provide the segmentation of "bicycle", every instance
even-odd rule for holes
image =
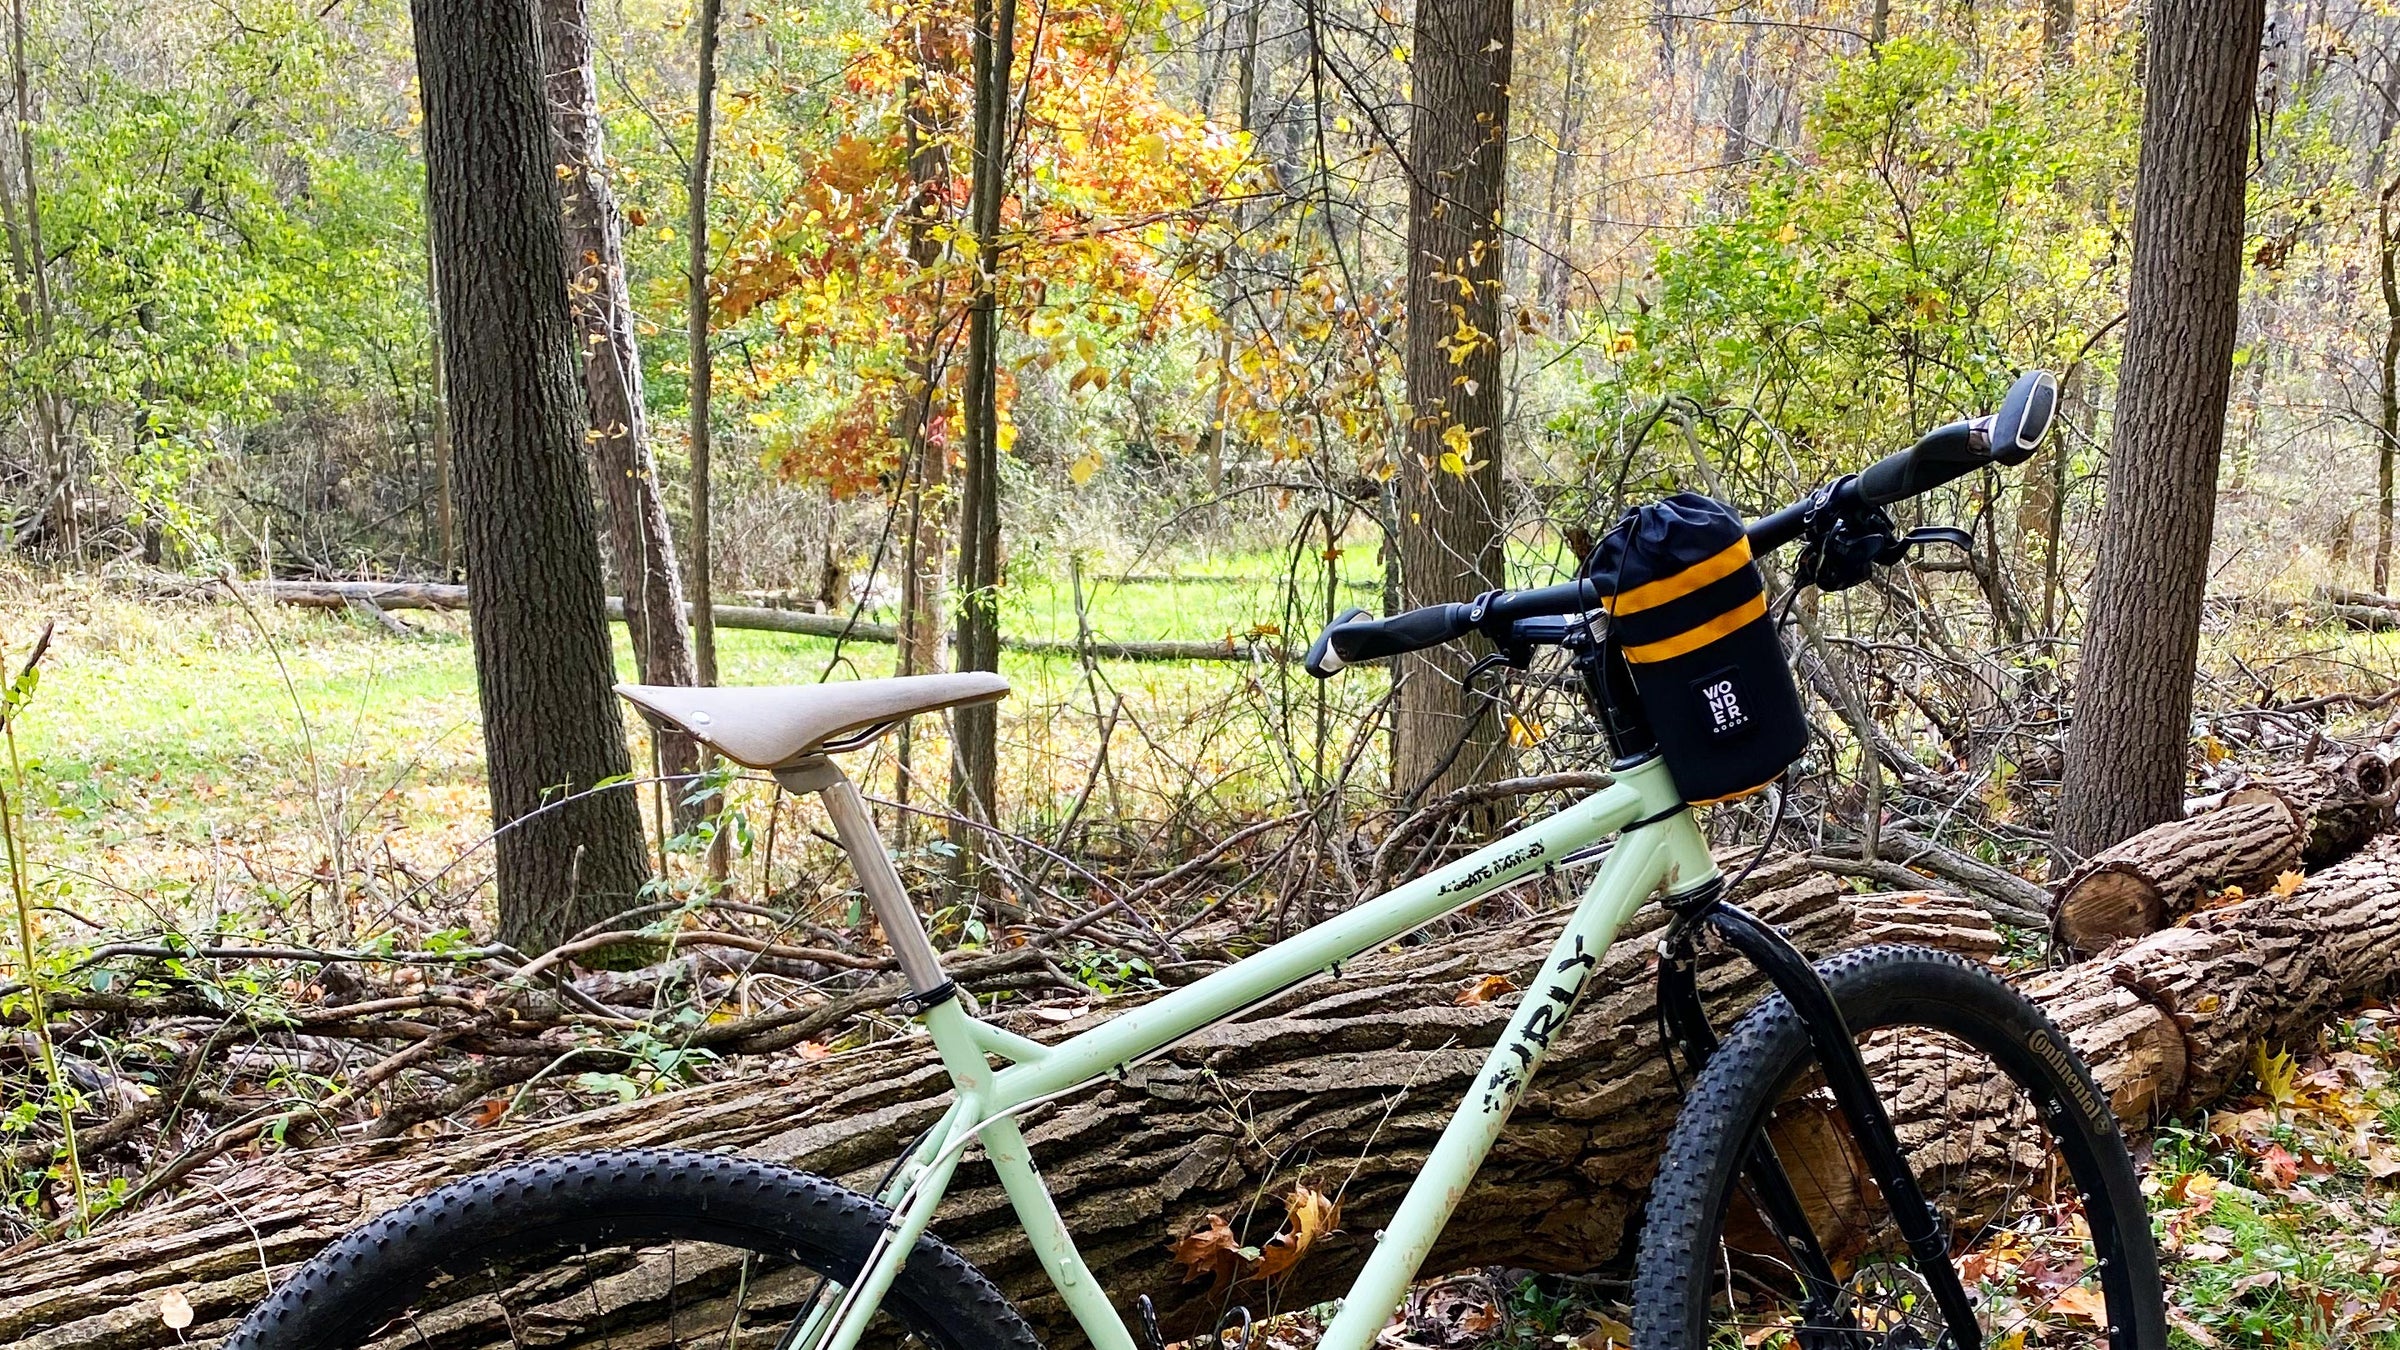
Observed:
[[[1084,1263],[1036,1169],[1018,1122],[1027,1112],[1135,1068],[1186,1035],[1613,839],[1544,964],[1322,1334],[1325,1350],[1368,1350],[1387,1323],[1622,924],[1654,895],[1673,913],[1659,945],[1658,1003],[1672,1043],[1698,1068],[1663,1154],[1634,1257],[1633,1331],[1642,1350],[1743,1344],[1834,1350],[2017,1347],[2043,1312],[2005,1273],[2037,1262],[2055,1309],[2068,1289],[2085,1290],[2063,1335],[2124,1350],[2165,1346],[2163,1295],[2144,1200],[2113,1114],[2073,1049],[2043,1014],[1988,968],[1920,947],[1870,946],[1813,964],[1771,927],[1733,904],[1654,727],[1628,652],[1635,589],[1602,590],[1589,578],[1372,619],[1352,610],[1320,633],[1304,662],[1311,675],[1481,634],[1513,665],[1541,646],[1565,649],[1617,752],[1612,785],[1404,885],[1069,1039],[1046,1045],[981,1020],[947,977],[854,785],[833,761],[916,714],[1003,697],[1004,680],[974,673],[769,689],[623,688],[643,709],[824,804],[955,1089],[949,1110],[871,1196],[755,1160],[667,1151],[586,1154],[520,1164],[443,1188],[343,1237],[282,1284],[231,1337],[234,1350],[491,1343],[496,1316],[511,1344],[684,1344],[687,1325],[706,1324],[700,1344],[830,1350],[910,1338],[955,1350],[1036,1346],[1035,1334],[1002,1294],[928,1228],[968,1147],[979,1144],[1067,1313],[1098,1350],[1163,1346],[1146,1296],[1136,1303],[1141,1340]],[[1794,584],[1850,585],[1917,544],[1964,539],[1956,530],[1898,534],[1881,508],[1985,466],[2022,462],[2047,432],[2056,383],[2038,371],[2018,380],[1996,414],[1935,429],[1914,445],[1736,531],[1742,558],[1803,541]],[[1707,930],[1762,970],[1775,990],[1721,1037],[1710,1026],[1694,977],[1695,942]],[[1940,1132],[1902,1139],[1886,1098],[1971,1090],[1999,1161]],[[1730,687],[1704,670],[1692,706],[1723,723]],[[1710,585],[1734,574],[1720,559],[1685,575]],[[1684,755],[1691,773],[1717,774],[1720,761]],[[2050,1316],[2041,1345],[2063,1343]]]

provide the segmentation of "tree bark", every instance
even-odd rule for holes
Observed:
[[[1412,117],[1407,153],[1410,182],[1405,363],[1411,415],[1397,475],[1397,529],[1404,604],[1411,607],[1466,600],[1505,583],[1501,417],[1501,233],[1513,52],[1513,0],[1461,0],[1416,7],[1411,65]],[[1406,799],[1428,799],[1495,775],[1506,744],[1498,728],[1462,683],[1482,644],[1458,643],[1402,658],[1395,710],[1394,789]]]
[[[2400,189],[2398,177],[2379,194],[2376,217],[2380,291],[2386,319],[2380,369],[2377,464],[2376,541],[2372,572],[2372,588],[2379,593],[2388,589],[2394,528],[2395,458],[2400,452],[2400,269],[2396,269],[2395,255],[2400,252],[2400,237],[2395,237],[2392,215],[2392,198]]]
[[[2145,37],[2150,60],[2135,211],[2129,314],[2101,554],[2093,584],[2056,834],[2064,852],[2083,857],[2180,813],[2186,775],[2195,666],[2240,293],[2246,160],[2264,0],[2162,0],[2152,9]]]
[[[608,177],[586,0],[541,0],[549,102],[564,197],[562,228],[570,302],[579,336],[590,451],[607,513],[608,539],[639,679],[648,684],[689,685],[698,678],[677,556],[649,442],[643,380],[624,260],[621,217]],[[697,743],[680,733],[661,731],[657,743],[662,774],[691,775],[701,766]]]
[[[710,402],[713,391],[712,355],[709,344],[710,322],[708,212],[721,0],[699,0],[695,136],[687,192],[687,291],[692,572],[693,640],[696,680],[703,685],[717,684],[717,659],[713,618],[712,480]]]
[[[998,589],[1001,583],[999,492],[997,305],[998,237],[1009,140],[1009,94],[1014,63],[1016,0],[976,0],[974,11],[971,234],[975,242],[975,279],[970,311],[963,416],[965,448],[959,527],[956,664],[961,671],[997,671],[999,650]],[[951,785],[952,810],[963,820],[992,821],[996,815],[997,707],[981,703],[952,713],[954,762]],[[978,871],[973,863],[980,842],[963,822],[951,832],[962,881]]]
[[[1548,916],[1377,953],[1279,996],[1243,1020],[1203,1032],[1134,1072],[1035,1116],[1027,1132],[1068,1225],[1119,1306],[1151,1293],[1172,1333],[1203,1328],[1215,1305],[1166,1256],[1166,1245],[1212,1212],[1241,1220],[1256,1199],[1304,1181],[1342,1188],[1343,1232],[1317,1248],[1275,1292],[1279,1306],[1299,1306],[1341,1292],[1505,1021],[1509,999],[1460,1005],[1457,995],[1493,973],[1519,977],[1542,958],[1559,918]],[[522,1157],[591,1147],[660,1145],[737,1149],[865,1186],[942,1106],[940,1071],[925,1041],[909,1039],[794,1067],[791,1081],[730,1080],[527,1127],[231,1160],[188,1192],[79,1240],[12,1256],[10,1292],[0,1296],[0,1339],[33,1350],[138,1350],[214,1342],[281,1273],[357,1223],[447,1180]],[[2236,1082],[2254,1044],[2303,1036],[2338,1008],[2391,984],[2400,952],[2400,850],[2389,836],[2285,896],[2249,900],[2029,982],[2028,991],[2072,1039],[2129,1129],[2208,1103]],[[1660,1059],[1648,961],[1661,913],[1649,910],[1614,945],[1580,1011],[1426,1267],[1427,1275],[1493,1262],[1585,1271],[1620,1255],[1678,1102],[1679,1084]],[[1796,875],[1781,861],[1762,869],[1765,893],[1744,899],[1812,952],[1875,941],[1914,941],[1990,960],[2000,937],[1972,907],[1936,896],[1849,897],[1823,875]],[[986,1166],[970,1158],[936,1230],[994,1276],[1056,1345],[1074,1342]],[[1926,1114],[1922,1097],[1893,1096],[1901,1136],[1915,1148],[1940,1147],[1975,1123]],[[1747,966],[1716,962],[1702,976],[1714,1016],[1730,1017],[1761,991]],[[157,1299],[172,1287],[199,1313],[187,1342],[158,1318]],[[1888,1072],[1906,1069],[1908,1046],[1882,1044],[1872,1057]],[[1053,1028],[1026,1017],[1018,1027],[1048,1038],[1085,1029],[1089,1018]],[[1275,1207],[1266,1204],[1241,1236],[1263,1241]]]
[[[902,587],[896,672],[902,676],[942,671],[946,665],[943,625],[954,501],[950,486],[951,444],[932,433],[941,384],[939,347],[947,322],[947,285],[930,277],[944,250],[935,233],[946,217],[950,163],[943,118],[937,115],[928,77],[941,67],[943,46],[936,25],[922,13],[909,18],[912,70],[903,98],[911,188],[906,226],[907,254],[919,271],[911,286],[917,301],[907,368],[913,385],[902,400],[900,446],[904,484],[901,503]],[[916,793],[915,729],[913,721],[900,727],[896,744],[895,797],[904,807]],[[914,814],[902,810],[895,826],[904,847],[914,829]]]
[[[2280,798],[2254,797],[2181,820],[2162,823],[2097,854],[2069,876],[2061,888],[2052,926],[2058,940],[2078,955],[2091,955],[2120,939],[2151,934],[2190,911],[2208,895],[2236,885],[2247,891],[2270,887],[2281,873],[2299,867],[2306,825],[2298,812]]]
[[[2124,938],[2145,936],[2181,920],[2209,895],[2235,885],[2252,894],[2272,886],[2286,870],[2320,868],[2345,858],[2393,825],[2394,783],[2389,764],[2378,749],[2342,758],[2280,767],[2219,795],[2193,803],[2192,817],[2160,824],[2098,854],[2061,884],[2052,931],[2068,950],[2087,957]]]
[[[452,404],[461,522],[493,819],[502,939],[538,950],[629,905],[648,873],[632,794],[605,792],[553,805],[563,797],[629,771],[621,714],[616,704],[590,484],[581,449],[585,418],[578,392],[559,232],[559,210],[532,6],[414,0],[413,16],[427,133],[432,229],[440,279],[443,361]]]
[[[2381,750],[2373,749],[2332,762],[2285,766],[2260,775],[2225,795],[2226,807],[2249,801],[2277,800],[2304,823],[2300,863],[2311,870],[2348,856],[2393,825],[2396,785],[2391,765]]]

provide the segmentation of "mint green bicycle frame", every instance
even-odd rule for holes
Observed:
[[[956,1089],[953,1104],[878,1195],[893,1215],[855,1284],[822,1298],[786,1344],[796,1350],[854,1350],[906,1258],[930,1223],[968,1145],[980,1142],[1047,1276],[1096,1350],[1140,1350],[1127,1325],[1083,1261],[1030,1156],[1016,1116],[1123,1071],[1198,1030],[1225,1021],[1289,988],[1619,834],[1502,1034],[1389,1222],[1321,1341],[1323,1350],[1367,1350],[1394,1311],[1625,920],[1655,894],[1690,892],[1718,876],[1711,854],[1662,761],[1654,758],[1626,769],[1613,785],[1441,868],[1068,1040],[1048,1046],[978,1020],[949,984],[853,784],[820,758],[776,774],[788,789],[820,793],[902,968],[927,1005],[922,1018]]]

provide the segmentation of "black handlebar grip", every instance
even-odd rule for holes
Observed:
[[[1333,650],[1344,662],[1381,659],[1437,646],[1459,638],[1474,630],[1470,606],[1458,602],[1415,608],[1376,622],[1335,626],[1331,633]]]
[[[2043,370],[2031,370],[2021,375],[2005,396],[2000,408],[1992,415],[1989,437],[1994,458],[2003,465],[2016,466],[2031,458],[2039,448],[2052,423],[2057,407],[2059,387],[2056,377]]]
[[[1321,679],[1354,662],[1386,658],[1441,645],[1475,631],[1472,607],[1459,602],[1422,607],[1380,620],[1367,620],[1362,609],[1348,611],[1325,629],[1311,649],[1303,667]]]
[[[1863,501],[1880,506],[1916,496],[1992,463],[1988,433],[1973,421],[1959,421],[1934,429],[1909,448],[1875,462],[1858,475],[1857,483]]]
[[[1304,671],[1320,680],[1329,678],[1343,668],[1346,663],[1346,659],[1332,650],[1332,642],[1335,632],[1343,626],[1359,620],[1367,620],[1369,612],[1362,608],[1352,607],[1340,613],[1315,639],[1304,658]]]

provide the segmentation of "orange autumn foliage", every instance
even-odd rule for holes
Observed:
[[[858,38],[826,123],[851,128],[822,146],[790,152],[802,170],[795,185],[729,246],[710,283],[716,325],[743,333],[743,360],[722,365],[720,380],[768,434],[768,459],[783,473],[849,494],[889,488],[916,402],[925,399],[924,436],[938,448],[960,443],[958,350],[976,262],[968,228],[969,10],[957,0],[901,0],[883,31]],[[1047,369],[1062,365],[1072,392],[1108,387],[1104,351],[1207,316],[1204,282],[1213,271],[1215,204],[1236,185],[1246,151],[1240,137],[1165,102],[1136,52],[1141,36],[1122,13],[1092,0],[1073,0],[1020,31],[1012,88],[1022,112],[1003,200],[997,283],[1011,357]],[[999,386],[1004,446],[1015,383],[1005,368]],[[911,100],[919,145],[911,152]]]

